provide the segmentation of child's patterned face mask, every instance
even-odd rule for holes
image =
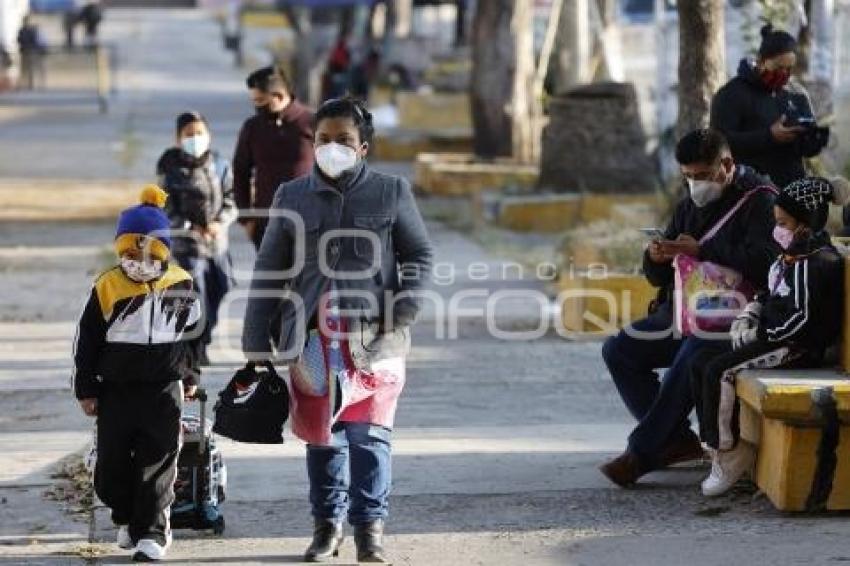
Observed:
[[[158,260],[143,261],[121,256],[120,262],[121,270],[132,280],[138,282],[147,282],[159,278],[162,274],[162,262]]]

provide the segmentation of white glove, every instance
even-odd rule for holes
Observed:
[[[759,320],[763,307],[763,303],[756,301],[754,301],[747,304],[742,314],[747,315],[757,321]]]
[[[755,342],[757,339],[757,327],[751,327],[753,328],[748,328],[736,334],[732,334],[732,340],[733,350],[737,350],[748,344]]]
[[[758,302],[750,302],[742,312],[733,322],[730,331],[730,337],[732,341],[733,349],[737,350],[744,345],[753,342],[757,339],[757,330],[761,312],[763,305]]]

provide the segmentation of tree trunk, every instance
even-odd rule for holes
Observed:
[[[797,76],[808,89],[816,115],[822,117],[833,113],[833,88],[835,57],[835,45],[834,30],[835,6],[833,0],[805,0],[806,22],[800,29],[798,40],[798,57]]]
[[[686,2],[677,2],[679,21],[678,111],[677,134],[681,136],[694,129],[707,126],[708,122],[711,98],[725,81],[724,12],[723,0],[691,0]]]
[[[477,156],[487,158],[510,155],[512,150],[511,119],[508,110],[512,96],[515,59],[515,43],[511,33],[511,25],[514,12],[514,0],[488,0],[476,2],[472,33],[472,66],[470,99],[474,133],[474,151]]]
[[[564,95],[573,88],[590,80],[589,73],[589,68],[592,45],[590,34],[590,3],[598,0],[566,0],[561,11],[557,30],[555,51],[550,63],[547,81],[547,91],[555,95]]]
[[[512,25],[516,46],[516,59],[511,116],[512,120],[512,156],[518,161],[524,163],[532,163],[534,155],[534,134],[532,124],[533,120],[532,99],[538,94],[532,92],[534,83],[535,69],[533,37],[533,0],[516,0]]]
[[[310,89],[311,75],[313,64],[312,24],[310,8],[292,8],[298,39],[295,52],[294,71],[294,85],[297,97],[301,100],[309,103],[313,97]]]
[[[456,8],[457,12],[455,26],[455,46],[458,47],[463,46],[467,44],[467,0],[455,0]]]
[[[812,0],[804,0],[803,7],[806,17],[804,22],[799,31],[797,40],[798,44],[797,49],[797,64],[795,72],[800,78],[804,80],[809,77],[812,55],[813,42],[812,37]]]
[[[409,37],[412,28],[413,0],[387,0],[387,15],[389,34],[393,37],[403,39]]]

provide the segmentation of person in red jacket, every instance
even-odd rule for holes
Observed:
[[[246,229],[255,246],[259,248],[267,223],[267,218],[261,215],[270,208],[275,191],[281,184],[310,173],[314,163],[313,146],[313,112],[294,97],[292,85],[284,71],[276,67],[264,67],[252,73],[246,81],[257,114],[245,121],[240,132],[233,160],[234,194],[237,207],[241,210],[254,209],[253,213],[243,215],[239,221]]]

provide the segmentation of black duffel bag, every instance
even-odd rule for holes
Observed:
[[[269,444],[283,444],[283,427],[288,417],[289,405],[289,397],[285,381],[279,376],[270,362],[255,364],[249,362],[245,367],[237,371],[226,387],[220,393],[214,408],[215,413],[213,431],[217,434],[239,442]]]

